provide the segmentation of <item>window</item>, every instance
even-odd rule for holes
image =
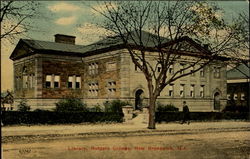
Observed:
[[[191,74],[191,76],[192,76],[196,75],[194,73],[194,66],[192,66],[190,70]]]
[[[186,85],[182,84],[180,86],[180,97],[184,97],[184,86]]]
[[[73,76],[68,76],[68,88],[73,88]]]
[[[204,97],[204,85],[201,85],[200,90],[200,97]]]
[[[204,77],[204,69],[203,67],[200,71],[200,77]]]
[[[98,63],[96,62],[94,63],[90,63],[88,69],[89,67],[89,75],[93,75],[98,74]]]
[[[73,76],[68,76],[68,88],[71,88],[76,89],[81,88],[81,76],[77,75],[71,75]]]
[[[116,70],[116,68],[117,66],[115,62],[110,63],[112,62],[110,62],[106,64],[106,70],[109,71]]]
[[[173,94],[174,84],[170,84],[169,87],[169,96],[172,97],[173,97]]]
[[[20,76],[16,76],[16,80],[15,85],[16,90],[20,90],[21,82],[20,84],[21,78]]]
[[[180,74],[184,74],[184,69],[183,71],[184,67],[184,64],[180,64]]]
[[[46,80],[45,87],[47,88],[51,88],[52,87],[51,82],[52,84],[52,75],[46,75]]]
[[[28,88],[28,77],[29,76],[25,75],[23,77],[23,88]]]
[[[231,95],[229,94],[227,94],[227,100],[231,100]]]
[[[30,82],[28,82],[29,88],[33,88],[33,75],[31,73],[28,77],[28,81]]]
[[[54,78],[54,88],[59,88],[60,76],[59,75],[55,75]]]
[[[194,97],[194,89],[195,85],[191,85],[190,90],[190,97]]]
[[[245,100],[245,94],[243,93],[241,93],[241,100]]]
[[[59,88],[60,86],[60,77],[61,76],[57,75],[51,74],[53,75],[46,75],[45,88]]]
[[[238,95],[236,94],[234,94],[234,100],[237,100],[238,99]]]
[[[89,86],[89,96],[98,96],[99,87],[98,82],[93,82],[88,84]]]
[[[173,68],[173,64],[171,64],[169,68],[169,73],[172,74],[174,73]]]
[[[116,89],[116,81],[108,81],[108,95],[112,95],[111,96],[115,95]]]
[[[215,78],[219,78],[220,76],[220,68],[216,67],[214,67],[214,76]]]
[[[81,77],[80,76],[76,76],[76,80],[75,87],[77,88],[81,88]]]
[[[157,72],[161,72],[161,67],[159,65],[157,68]]]

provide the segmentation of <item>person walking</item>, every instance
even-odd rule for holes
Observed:
[[[182,124],[187,122],[187,124],[190,124],[190,120],[189,122],[190,118],[189,113],[189,109],[186,103],[186,101],[184,101],[183,104],[183,121],[180,123]]]

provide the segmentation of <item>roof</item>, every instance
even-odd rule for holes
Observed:
[[[38,40],[22,39],[22,40],[32,48],[40,50],[52,50],[57,51],[70,52],[81,53],[83,48],[84,48],[84,45],[77,45],[61,43],[54,42],[42,41]]]
[[[238,66],[237,67],[232,69],[228,71],[227,72],[227,79],[246,79],[250,77],[250,72],[249,67],[250,69],[250,64],[248,64],[248,66],[244,64],[242,64]]]
[[[96,53],[103,53],[103,52],[115,50],[125,48],[125,46],[122,40],[119,36],[112,36],[114,37],[109,37],[101,40],[97,42],[86,46],[82,45],[66,44],[64,43],[52,42],[36,40],[26,39],[21,39],[12,53],[10,57],[13,60],[28,56],[37,52],[42,53],[48,54],[49,53],[64,55],[72,55],[72,54],[83,57],[91,54],[92,55]],[[159,44],[155,41],[157,40],[157,36],[148,32],[142,31],[142,40],[143,46],[146,46],[146,48],[155,48],[156,44]],[[196,49],[198,48],[200,51],[204,52],[204,48],[199,44],[194,41],[190,38],[184,37],[178,40],[172,41],[168,39],[160,36],[162,44],[166,44],[171,45],[176,42],[179,42],[185,40],[191,42]],[[140,39],[135,36],[138,33],[135,31],[130,34],[131,35],[128,39],[128,44],[132,45],[137,46],[140,44]],[[26,53],[20,54],[17,50],[22,47],[24,46],[22,45],[26,45],[33,50],[28,49]]]

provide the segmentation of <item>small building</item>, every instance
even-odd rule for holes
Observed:
[[[250,69],[249,71],[250,65],[248,65],[242,64],[228,71],[227,72],[227,93],[228,105],[231,106],[248,106],[249,108],[250,101],[249,103],[250,97],[249,99],[250,93]]]
[[[7,90],[6,92],[2,93],[1,94],[1,110],[6,111],[4,110],[10,111],[8,110],[13,110],[14,98],[12,94],[12,93]]]
[[[54,42],[25,39],[20,39],[16,47],[10,57],[14,62],[14,81],[15,103],[22,98],[26,98],[32,110],[37,109],[53,109],[57,101],[68,96],[73,96],[82,99],[88,106],[101,105],[107,101],[118,99],[128,101],[133,105],[134,109],[139,109],[140,105],[146,106],[148,101],[148,92],[146,79],[141,71],[134,65],[128,52],[125,48],[121,40],[114,38],[107,38],[86,46],[75,44],[75,37],[66,35],[56,34]],[[173,104],[181,110],[183,100],[187,101],[191,111],[220,111],[225,107],[227,94],[226,85],[226,64],[222,61],[218,59],[208,65],[203,69],[190,75],[177,80],[168,86],[162,91],[158,101],[163,104]],[[171,65],[168,74],[172,74],[183,67],[188,63],[192,63],[197,54],[202,54],[203,47],[199,44],[189,38],[184,38],[182,42],[187,43],[193,51],[186,51],[182,54],[182,58]],[[148,50],[149,62],[155,63],[155,58],[158,53]],[[144,34],[150,34],[145,31]],[[151,43],[149,47],[153,47]]]

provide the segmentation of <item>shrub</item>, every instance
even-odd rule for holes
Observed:
[[[17,106],[18,107],[18,111],[25,112],[30,110],[30,106],[27,104],[27,100],[26,99],[22,99]]]
[[[92,108],[88,108],[89,111],[92,112],[102,112],[103,111],[100,105],[98,103],[96,106],[95,104]]]
[[[87,105],[80,100],[81,99],[75,98],[67,98],[65,99],[61,99],[57,104],[56,102],[56,106],[55,111],[62,112],[73,111],[77,111],[86,112],[87,110]]]
[[[165,105],[158,102],[157,105],[157,111],[160,112],[164,112],[175,111],[173,112],[179,111],[179,108],[176,108],[174,105],[170,104]]]
[[[249,112],[249,107],[245,106],[237,106],[227,105],[223,110],[223,112]]]
[[[62,124],[79,123],[83,123],[110,122],[122,122],[123,120],[123,114],[121,113],[115,113],[107,112],[109,113],[101,112],[78,112],[74,111],[72,112],[68,111],[64,112],[44,111],[31,111],[27,112],[13,111],[5,111],[2,116],[2,120],[5,125],[22,124]]]
[[[119,100],[114,100],[110,102],[108,101],[104,102],[105,112],[111,112],[122,113],[122,106],[130,105],[130,103],[128,102],[123,101]]]

